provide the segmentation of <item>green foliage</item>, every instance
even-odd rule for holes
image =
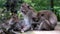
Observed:
[[[49,0],[26,0],[25,2],[30,4],[35,10],[40,11],[38,10],[48,9],[49,8],[49,4],[50,4]],[[28,3],[28,1],[29,1],[29,2]]]
[[[3,8],[6,1],[7,0],[0,0],[0,8]]]
[[[20,6],[23,3],[23,0],[9,0],[7,4],[7,0],[0,0],[0,7],[2,10],[0,10],[1,15],[3,11],[4,17],[9,18],[10,15],[10,11],[12,11],[10,10],[10,11],[7,11],[7,7],[5,5],[9,4],[9,5],[12,5],[14,2],[13,1],[16,1],[15,5],[13,7],[9,7],[9,9],[18,10],[20,9]],[[4,9],[5,9],[5,10]],[[4,10],[4,11],[3,10]],[[1,18],[2,18],[2,17]]]
[[[50,10],[51,9],[50,0],[22,0],[24,2],[28,3],[29,5],[32,6],[36,11],[40,11],[40,10]],[[60,20],[60,0],[54,0],[54,9],[59,21]],[[0,8],[3,8],[2,10],[0,10],[0,15],[2,10],[6,7],[4,5],[6,3],[7,0],[0,0]],[[20,6],[22,3],[20,3],[21,0],[17,0],[19,2],[17,4],[16,9],[19,10]],[[19,15],[22,15],[18,12],[18,16],[20,17]],[[0,18],[1,18],[1,15]],[[6,13],[8,13],[6,12]],[[5,14],[5,13],[4,13]],[[6,14],[7,15],[7,14]]]
[[[54,9],[56,10],[56,14],[59,21],[60,21],[60,0],[54,0]]]

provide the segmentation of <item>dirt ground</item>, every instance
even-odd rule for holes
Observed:
[[[58,22],[57,26],[55,28],[56,31],[60,31],[60,22]]]

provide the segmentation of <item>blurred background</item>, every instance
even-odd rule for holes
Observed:
[[[14,10],[16,14],[17,12],[18,17],[21,18],[22,18],[20,13],[19,12],[20,7],[23,2],[26,2],[27,3],[37,11],[37,12],[41,10],[52,10],[56,15],[58,19],[59,22],[60,20],[60,0],[0,0],[0,23],[2,23],[9,19],[11,16],[11,12],[14,12]]]

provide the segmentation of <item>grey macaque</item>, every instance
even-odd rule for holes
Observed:
[[[21,6],[20,10],[24,19],[25,23],[24,21],[25,24],[23,29],[21,30],[24,31],[25,31],[31,28],[31,24],[33,23],[32,20],[33,16],[34,18],[36,14],[33,9],[33,8],[26,3],[23,3]]]
[[[51,11],[47,10],[41,10],[37,15],[39,19],[39,23],[40,23],[38,27],[38,30],[54,30],[57,24],[57,18],[55,14]]]

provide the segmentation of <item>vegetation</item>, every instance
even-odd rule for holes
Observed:
[[[14,9],[18,11],[18,13],[17,13],[20,18],[20,16],[19,9],[21,4],[23,4],[20,2],[25,2],[29,4],[31,6],[37,11],[44,10],[51,10],[51,4],[50,0],[24,0],[20,1],[22,0],[17,0],[16,7],[15,8],[17,9]],[[0,19],[7,18],[11,17],[10,16],[10,12],[3,9],[6,9],[5,2],[6,4],[7,0],[0,0]],[[59,21],[60,21],[60,0],[53,0],[54,4],[54,11],[57,16]],[[13,1],[14,0],[12,0],[12,1]],[[3,12],[3,10],[4,10],[4,11]]]

